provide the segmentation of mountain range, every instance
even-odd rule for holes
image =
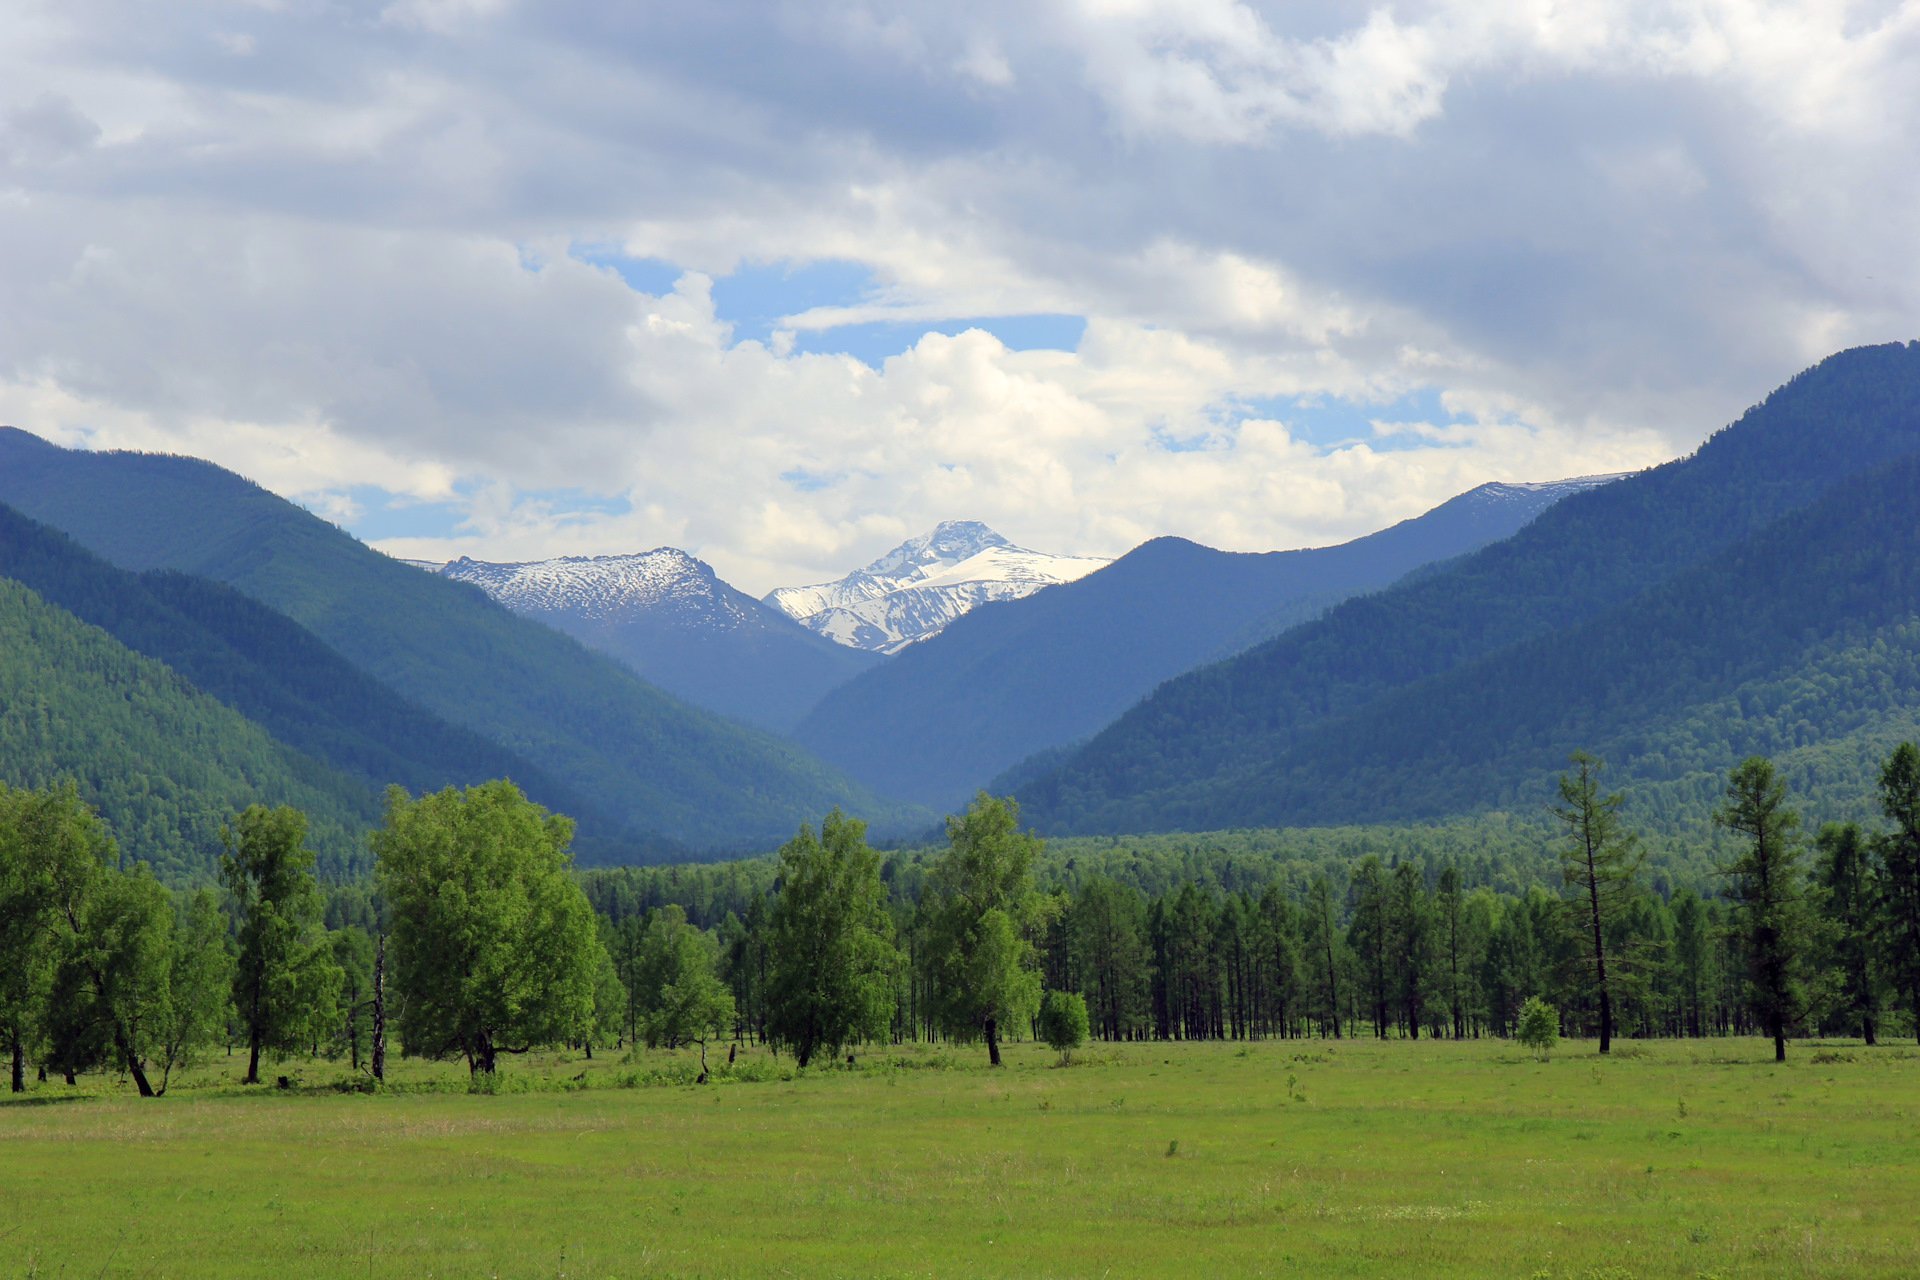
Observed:
[[[173,456],[64,450],[16,429],[0,429],[0,501],[67,534],[97,555],[129,571],[172,570],[223,583],[297,624],[394,695],[523,759],[592,806],[585,814],[604,835],[632,846],[627,858],[657,856],[662,845],[720,850],[763,845],[836,805],[879,816],[879,828],[924,820],[850,782],[791,744],[687,705],[553,629],[510,612],[470,585],[428,575],[375,551],[307,512],[212,464]]]
[[[1605,483],[1614,477],[1591,477],[1544,484],[1487,484],[1383,531],[1335,547],[1268,553],[1229,553],[1170,536],[1152,540],[1098,571],[1013,603],[983,606],[826,696],[795,731],[799,742],[881,792],[938,807],[955,804],[1029,755],[1084,739],[1171,677],[1261,641],[1356,593],[1377,589],[1422,566],[1467,552],[1510,535],[1560,499]]]
[[[983,604],[1023,599],[1047,587],[1078,579],[1107,565],[1106,559],[1052,555],[1018,547],[979,521],[942,521],[930,534],[911,539],[862,568],[834,582],[772,590],[764,600],[813,631],[844,646],[894,655],[942,631],[958,618]]]
[[[475,585],[516,613],[541,621],[622,662],[662,689],[694,704],[768,730],[786,733],[832,688],[880,661],[878,654],[837,644],[719,579],[708,564],[672,547],[634,554],[566,557],[527,563],[493,563],[464,558],[430,569],[441,576]]]
[[[1630,476],[1482,486],[1412,520],[1336,547],[1245,555],[1159,538],[1110,563],[1028,553],[976,522],[947,523],[840,581],[754,600],[681,551],[417,567],[396,561],[239,477],[193,458],[66,450],[0,427],[0,780],[31,785],[71,777],[110,820],[125,849],[181,881],[210,876],[221,824],[247,802],[296,803],[312,816],[315,846],[335,873],[361,869],[385,784],[423,791],[505,775],[579,823],[583,862],[652,861],[766,848],[836,805],[873,821],[877,836],[912,834],[982,784],[1013,791],[1040,831],[1065,834],[1434,821],[1477,812],[1538,812],[1574,748],[1598,752],[1648,828],[1700,830],[1729,768],[1749,752],[1775,756],[1814,817],[1869,815],[1875,761],[1920,727],[1920,343],[1844,351],[1794,378],[1686,458]]]
[[[1865,814],[1875,753],[1916,728],[1915,638],[1920,636],[1920,463],[1920,343],[1844,351],[1796,377],[1688,457],[1562,501],[1509,539],[1379,593],[1349,601],[1234,658],[1180,676],[1018,788],[1025,814],[1047,832],[1109,832],[1422,819],[1494,807],[1542,804],[1572,749],[1596,749],[1610,759],[1616,779],[1636,781],[1640,814],[1661,821],[1704,821],[1728,769],[1749,752],[1781,753],[1793,779],[1829,813]]]

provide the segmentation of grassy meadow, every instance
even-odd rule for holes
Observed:
[[[26,1276],[880,1276],[1379,1275],[1569,1277],[1920,1275],[1920,1056],[1912,1046],[1795,1045],[1784,1067],[1758,1039],[1617,1044],[1611,1061],[1575,1041],[1541,1064],[1505,1042],[1283,1042],[1092,1047],[1065,1069],[1040,1045],[1010,1045],[1006,1069],[987,1070],[982,1050],[892,1049],[794,1078],[756,1051],[708,1086],[668,1083],[694,1064],[669,1053],[511,1059],[495,1096],[466,1094],[464,1067],[397,1061],[394,1088],[382,1096],[340,1091],[345,1065],[295,1062],[296,1088],[239,1089],[240,1059],[218,1061],[149,1103],[106,1080],[0,1099],[0,1274]]]

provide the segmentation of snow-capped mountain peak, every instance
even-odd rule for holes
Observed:
[[[561,557],[536,562],[494,563],[463,557],[436,570],[442,576],[475,584],[514,611],[538,615],[565,613],[584,620],[608,619],[640,610],[701,614],[708,625],[724,628],[748,624],[753,612],[751,599],[724,585],[707,564],[676,548],[664,547],[641,553]]]
[[[956,618],[985,602],[1020,598],[1049,585],[1074,580],[1107,564],[1105,559],[1050,555],[1019,547],[979,521],[947,521],[925,535],[910,539],[855,572],[833,582],[773,590],[763,600],[816,632],[849,647],[891,653],[938,633]]]

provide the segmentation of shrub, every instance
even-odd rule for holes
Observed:
[[[1070,1061],[1072,1050],[1084,1044],[1088,1038],[1089,1018],[1084,999],[1078,994],[1048,990],[1042,1000],[1038,1027],[1041,1038],[1051,1047],[1059,1052],[1063,1063]]]
[[[1515,1037],[1520,1043],[1533,1050],[1542,1061],[1546,1060],[1559,1039],[1557,1009],[1534,995],[1527,1000],[1521,1010]]]

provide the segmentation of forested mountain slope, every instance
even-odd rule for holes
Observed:
[[[899,812],[787,743],[680,703],[568,637],[504,609],[476,588],[429,575],[372,550],[325,522],[209,462],[167,456],[63,450],[19,431],[0,429],[0,498],[130,570],[168,568],[220,580],[288,615],[363,670],[436,714],[479,733],[571,785],[600,797],[625,825],[703,847],[732,848],[783,837],[836,804],[875,816],[881,828]]]
[[[676,548],[661,548],[636,554],[567,557],[531,563],[492,563],[463,558],[434,570],[442,576],[474,584],[517,613],[542,621],[617,659],[678,698],[773,732],[788,732],[827,691],[881,661],[880,654],[835,643],[720,579],[709,565]]]
[[[86,800],[101,809],[128,859],[149,861],[165,878],[209,879],[220,853],[220,827],[250,803],[294,804],[313,820],[310,837],[326,871],[364,873],[369,867],[363,832],[379,818],[375,789],[285,747],[232,709],[200,691],[163,664],[133,652],[107,634],[43,600],[21,583],[0,577],[0,776],[12,786],[32,787],[73,779]]]
[[[1578,747],[1630,741],[1632,722],[1583,720],[1530,672],[1546,653],[1566,653],[1558,678],[1588,680],[1600,664],[1600,640],[1632,652],[1653,642],[1629,629],[1537,648],[1526,644],[1605,618],[1639,595],[1671,582],[1672,591],[1649,597],[1635,626],[1668,626],[1669,663],[1687,661],[1680,684],[1662,683],[1659,666],[1621,666],[1594,696],[1644,714],[1671,712],[1749,679],[1778,682],[1792,662],[1737,618],[1690,631],[1711,575],[1681,576],[1724,555],[1773,555],[1780,573],[1815,577],[1841,572],[1842,540],[1827,559],[1791,560],[1792,536],[1774,533],[1744,552],[1735,549],[1776,522],[1817,503],[1834,487],[1920,451],[1920,344],[1859,349],[1837,355],[1795,378],[1688,458],[1564,501],[1514,537],[1434,573],[1340,607],[1234,659],[1171,682],[1022,794],[1028,816],[1049,830],[1145,830],[1269,821],[1373,821],[1446,803],[1454,812],[1524,786],[1517,749],[1536,751],[1535,764]],[[1860,490],[1887,523],[1914,523],[1910,473],[1895,468]],[[1849,535],[1869,539],[1845,571],[1862,574],[1899,551],[1869,523]],[[1515,666],[1461,675],[1462,685],[1422,684],[1501,653]],[[1829,632],[1796,634],[1806,655],[1844,639],[1847,614]],[[1820,607],[1850,606],[1849,583],[1826,584],[1841,596]],[[1423,767],[1447,773],[1447,782],[1429,786],[1415,776]],[[1628,678],[1660,691],[1641,700]],[[1897,626],[1898,615],[1861,625]]]
[[[160,662],[297,750],[355,776],[375,792],[394,782],[416,793],[510,776],[539,803],[582,820],[587,833],[583,857],[600,851],[593,833],[612,850],[635,844],[637,832],[615,844],[618,827],[597,805],[496,744],[424,711],[352,665],[298,624],[234,589],[207,579],[165,570],[134,574],[103,561],[63,534],[0,504],[0,575],[23,583],[49,602],[104,630],[131,649]]]
[[[1359,592],[1381,588],[1422,565],[1454,557],[1510,535],[1560,499],[1611,479],[1598,478],[1543,484],[1489,484],[1462,495],[1425,514],[1339,546],[1272,553],[1228,553],[1172,537],[1155,539],[1095,573],[1015,601],[985,605],[829,694],[796,731],[800,742],[878,790],[936,806],[950,805],[1032,753],[1078,740],[1102,727],[1169,678],[1258,642]]]

